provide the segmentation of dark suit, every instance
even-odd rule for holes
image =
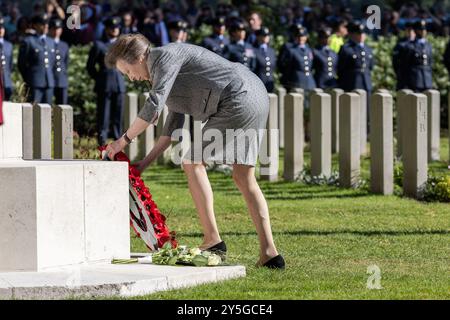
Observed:
[[[407,72],[405,77],[408,89],[415,91],[423,91],[432,88],[433,85],[432,80],[432,73],[433,57],[432,48],[429,42],[422,42],[417,39],[405,47],[406,56],[405,56],[407,68]]]
[[[447,45],[446,50],[445,50],[443,58],[443,62],[449,74],[450,74],[450,40]]]
[[[245,42],[241,43],[235,42],[234,41],[225,46],[223,56],[227,59],[232,62],[237,62],[241,63],[247,67],[252,71],[254,71],[256,66],[256,59],[253,46]]]
[[[100,145],[104,145],[109,136],[110,118],[112,116],[113,128],[113,139],[119,139],[122,133],[122,120],[124,100],[125,84],[122,74],[116,69],[111,69],[107,68],[104,62],[105,55],[111,43],[108,41],[95,41],[89,53],[87,65],[87,70],[89,74],[95,81],[95,87],[94,89],[97,94],[97,120],[98,140]]]
[[[337,78],[336,80],[337,73],[338,57],[336,53],[327,46],[319,46],[313,50],[314,58],[313,62],[314,76],[316,83],[318,88],[327,89],[332,88],[336,88],[337,84]]]
[[[353,41],[349,40],[341,48],[338,55],[338,83],[340,88],[347,92],[357,89],[364,89],[369,97],[372,89],[371,74],[374,64],[374,59],[372,49],[366,45],[362,47]]]
[[[18,64],[19,72],[30,90],[28,97],[29,102],[45,103],[52,104],[53,92],[55,84],[53,70],[55,63],[55,51],[53,39],[47,37],[43,38],[35,34],[26,37],[20,44],[18,60]]]
[[[275,51],[269,46],[260,46],[255,49],[256,61],[255,72],[264,84],[268,92],[274,92],[274,73],[277,62]]]
[[[311,49],[306,45],[302,47],[295,43],[287,43],[281,48],[278,60],[278,64],[281,74],[281,83],[290,90],[297,88],[300,88],[304,90],[310,90],[316,88],[316,84],[312,72],[313,61],[314,57]]]
[[[407,88],[407,80],[406,76],[408,69],[407,61],[405,58],[406,50],[407,46],[413,42],[407,38],[401,38],[393,49],[392,62],[394,71],[396,75],[397,80],[397,84],[396,88],[399,90]]]
[[[53,70],[55,79],[55,96],[56,104],[68,104],[68,95],[67,91],[68,85],[68,76],[67,71],[69,59],[69,47],[66,42],[60,40],[57,44],[55,41],[55,54],[56,62]]]
[[[211,51],[222,56],[224,55],[224,51],[225,47],[229,44],[229,39],[223,35],[222,39],[219,35],[214,34],[210,36],[205,38],[204,38],[201,44],[204,48],[206,48]]]
[[[0,42],[0,57],[2,72],[2,77],[4,89],[4,101],[10,101],[11,96],[13,91],[13,83],[11,79],[11,74],[13,66],[13,47],[11,43],[5,40],[2,41],[4,42]]]

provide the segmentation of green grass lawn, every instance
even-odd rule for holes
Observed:
[[[258,240],[243,199],[235,187],[231,178],[221,173],[214,172],[209,174],[215,196],[215,209],[221,236],[227,242],[229,263],[245,265],[248,275],[244,278],[179,290],[158,293],[141,297],[143,299],[450,299],[450,205],[446,203],[426,203],[396,196],[380,196],[372,195],[363,190],[352,190],[326,186],[307,186],[300,183],[259,182],[268,201],[276,246],[286,259],[287,269],[282,272],[253,267],[258,258]],[[201,243],[202,235],[196,212],[187,187],[187,182],[181,169],[152,166],[145,172],[144,177],[160,209],[168,218],[169,228],[178,232],[178,239],[181,244],[196,246]],[[371,290],[366,288],[368,276],[367,267],[376,264],[381,270],[381,290]],[[447,172],[448,140],[442,139],[442,162],[433,163],[431,167],[438,171]],[[132,240],[132,251],[145,252],[144,244],[133,235]],[[369,159],[363,159],[362,164],[362,176],[368,176]],[[308,163],[309,153],[304,159]]]

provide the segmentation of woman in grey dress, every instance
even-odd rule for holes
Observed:
[[[136,164],[141,172],[170,146],[173,134],[183,126],[185,114],[189,114],[196,120],[206,121],[202,130],[203,134],[208,132],[222,133],[223,140],[211,155],[207,155],[196,150],[203,150],[211,142],[207,141],[195,142],[182,160],[182,166],[187,177],[189,188],[197,210],[204,235],[201,249],[225,253],[226,249],[225,243],[221,239],[216,223],[213,207],[213,194],[204,163],[213,162],[233,165],[233,180],[244,197],[258,234],[260,245],[260,259],[256,265],[283,269],[285,265],[284,259],[278,253],[273,240],[267,203],[255,177],[255,167],[261,140],[261,132],[266,126],[269,104],[267,91],[259,78],[244,66],[238,63],[233,63],[203,48],[189,44],[175,43],[153,49],[147,39],[138,34],[120,36],[111,46],[105,58],[107,67],[115,67],[132,80],[145,80],[150,82],[151,86],[149,97],[133,123],[121,138],[107,146],[107,154],[111,158],[147,128],[151,124],[156,124],[161,111],[167,105],[168,113],[162,133],[151,152],[141,161]],[[230,140],[225,137],[228,130],[235,133]]]

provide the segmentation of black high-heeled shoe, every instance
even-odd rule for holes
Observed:
[[[266,267],[272,269],[285,269],[285,262],[284,258],[280,255],[278,255],[272,258],[262,265],[264,267]]]
[[[219,255],[222,259],[222,261],[225,261],[226,257],[227,248],[225,243],[226,242],[222,241],[218,243],[217,244],[206,249],[204,250]]]

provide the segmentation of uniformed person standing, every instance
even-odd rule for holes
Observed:
[[[251,71],[255,71],[256,59],[253,46],[246,42],[245,43],[246,34],[246,30],[245,25],[241,20],[233,21],[229,29],[231,39],[229,44],[225,46],[224,53],[224,57],[230,61],[234,62],[238,62],[243,64],[248,67]]]
[[[281,82],[288,91],[304,93],[305,97],[305,107],[308,107],[308,92],[317,87],[312,73],[313,59],[314,59],[312,49],[307,45],[308,37],[308,30],[300,24],[296,24],[291,27],[293,42],[284,44],[281,49],[278,59],[278,66],[281,73]]]
[[[8,41],[4,39],[5,33],[4,21],[3,17],[0,17],[0,50],[2,77],[3,82],[4,96],[3,96],[5,101],[10,101],[13,91],[13,83],[11,79],[11,73],[13,66],[13,48],[12,44]]]
[[[69,48],[68,44],[60,39],[63,31],[63,21],[57,18],[50,20],[49,26],[49,36],[54,40],[55,46],[55,65],[53,71],[54,72],[55,84],[54,92],[56,104],[68,104],[68,77],[67,70],[69,59]]]
[[[408,88],[416,92],[421,92],[428,89],[431,89],[433,85],[432,80],[432,74],[433,56],[431,44],[426,40],[427,32],[426,26],[427,26],[426,20],[421,19],[414,23],[414,30],[416,34],[415,40],[410,44],[406,48],[405,62],[407,66],[406,81]]]
[[[180,20],[176,20],[168,23],[168,27],[170,40],[171,42],[180,43],[186,42],[187,36],[187,29],[188,25],[186,21]]]
[[[225,22],[225,18],[221,17],[218,17],[213,20],[212,24],[213,30],[213,34],[203,39],[201,45],[211,51],[222,56],[223,56],[224,52],[224,48],[229,44],[229,39],[225,35],[226,27]]]
[[[318,39],[319,45],[313,50],[314,58],[313,62],[314,76],[317,87],[324,89],[336,88],[337,84],[337,69],[338,59],[337,55],[329,46],[329,39],[332,33],[331,29],[327,28],[323,28],[318,31]]]
[[[52,104],[54,84],[55,86],[53,70],[55,63],[55,51],[53,39],[47,37],[48,27],[48,19],[46,14],[40,14],[32,17],[31,22],[32,30],[32,34],[28,36],[21,42],[19,50],[18,63],[19,71],[27,86],[29,91],[27,102],[45,103]]]
[[[97,119],[98,141],[99,145],[104,145],[109,137],[110,122],[112,119],[112,135],[114,139],[118,139],[122,134],[122,120],[124,100],[125,84],[122,74],[116,69],[107,68],[104,61],[105,55],[110,45],[116,40],[120,33],[120,19],[115,17],[110,17],[104,21],[105,27],[104,36],[101,41],[95,41],[93,46],[90,51],[87,63],[87,70],[89,74],[95,81],[95,87],[94,89],[97,94]]]
[[[277,63],[276,56],[274,49],[270,45],[270,31],[267,27],[263,27],[255,32],[256,39],[255,48],[255,53],[256,61],[255,72],[258,76],[263,82],[266,87],[267,91],[270,93],[274,92],[274,75],[275,67]]]
[[[342,47],[338,55],[338,84],[344,91],[349,92],[355,89],[364,89],[367,93],[367,97],[370,97],[372,87],[371,74],[374,64],[374,59],[372,49],[365,44],[366,35],[365,32],[365,26],[359,21],[355,21],[349,24],[348,29],[350,38]]]
[[[405,25],[405,37],[400,38],[393,50],[393,54],[392,58],[393,68],[396,75],[397,83],[396,87],[398,91],[399,90],[407,88],[407,78],[405,77],[407,73],[409,68],[407,63],[407,59],[405,59],[406,53],[406,48],[414,42],[415,38],[415,32],[412,23],[408,21]]]

